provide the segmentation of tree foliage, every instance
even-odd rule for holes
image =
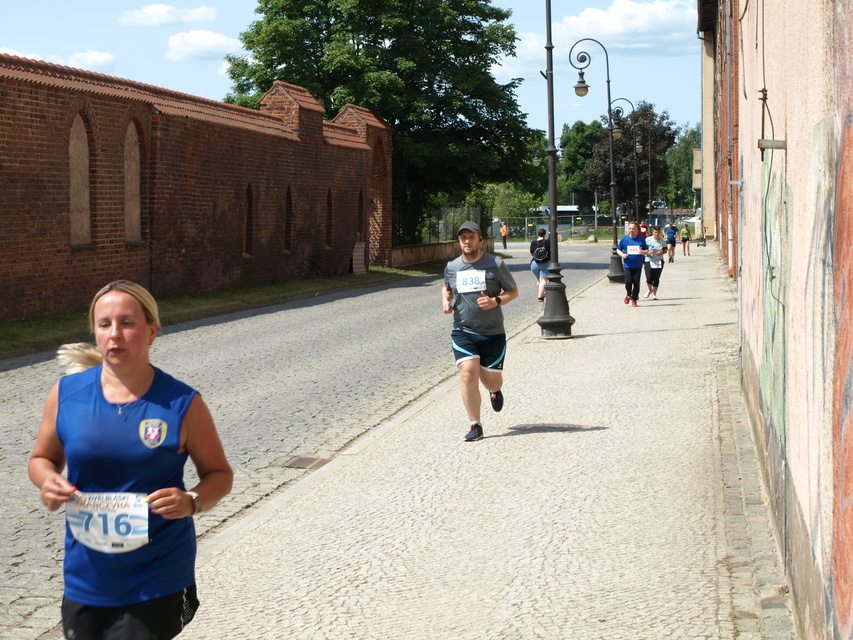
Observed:
[[[494,219],[505,221],[511,221],[517,226],[519,220],[532,216],[532,212],[545,204],[541,194],[535,194],[522,189],[516,184],[506,182],[497,184],[486,184],[474,189],[468,197],[471,204],[481,204],[486,212]]]
[[[667,183],[661,190],[672,208],[686,208],[696,206],[694,202],[693,181],[693,150],[701,146],[701,131],[698,123],[692,127],[685,126],[672,147],[667,151],[665,159],[669,170]]]
[[[420,218],[431,195],[461,193],[484,181],[498,182],[515,179],[530,135],[514,94],[520,79],[499,85],[490,70],[500,57],[514,55],[516,36],[513,27],[505,23],[511,12],[492,6],[488,0],[260,0],[256,12],[263,16],[240,35],[249,56],[228,56],[233,90],[225,100],[242,104],[254,102],[278,79],[304,87],[322,102],[330,118],[349,102],[375,110],[394,128],[393,158],[394,212],[406,242],[416,242]]]
[[[560,204],[577,204],[581,211],[591,212],[595,201],[595,192],[589,185],[586,175],[594,155],[594,151],[604,135],[602,125],[598,121],[587,124],[581,121],[577,121],[570,127],[565,123],[559,142],[565,162],[560,164],[558,176],[558,199]]]
[[[540,130],[534,130],[528,140],[524,156],[518,159],[518,165],[516,177],[514,181],[516,189],[532,195],[540,201],[535,206],[541,206],[547,203],[548,175],[547,177],[548,158],[546,153],[547,145],[547,138],[544,132]]]
[[[644,215],[650,194],[653,201],[668,178],[668,167],[664,158],[666,153],[674,143],[679,131],[665,109],[660,115],[655,112],[653,104],[640,100],[632,111],[614,109],[614,127],[622,131],[622,137],[613,141],[614,176],[617,206],[624,204],[629,215],[634,212],[634,198],[638,195],[640,218]],[[595,148],[592,159],[585,174],[588,187],[598,193],[600,198],[610,198],[610,188],[611,178],[609,152],[608,118],[605,114],[601,119],[603,135]],[[642,143],[642,152],[635,152],[635,140]],[[635,157],[637,169],[635,181]]]

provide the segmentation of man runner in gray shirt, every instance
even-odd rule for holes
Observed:
[[[483,438],[483,430],[480,418],[481,397],[479,387],[480,381],[489,392],[491,405],[496,412],[503,407],[502,372],[506,349],[506,339],[501,306],[518,297],[518,288],[508,268],[500,258],[483,252],[481,228],[474,222],[465,222],[460,226],[458,234],[462,255],[448,263],[445,269],[445,281],[442,292],[443,313],[454,315],[451,339],[453,352],[461,378],[462,399],[470,421],[470,429],[465,437],[465,441],[475,441]]]

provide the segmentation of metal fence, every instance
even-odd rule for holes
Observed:
[[[425,243],[448,241],[456,239],[459,226],[465,221],[473,221],[480,225],[484,235],[489,236],[489,231],[483,223],[483,215],[482,208],[478,205],[473,206],[457,204],[448,204],[438,208],[431,209],[428,218],[425,222],[422,236]]]
[[[522,240],[529,241],[535,239],[540,228],[550,230],[550,217],[541,214],[522,217],[497,218],[492,216],[477,205],[448,204],[441,207],[431,209],[419,228],[420,242],[425,244],[456,240],[458,229],[462,222],[473,221],[479,224],[485,237],[500,238],[500,225],[505,222],[509,229],[508,240]],[[612,228],[612,219],[607,216],[599,216],[596,222],[596,215],[575,213],[558,216],[558,234],[564,239],[580,236],[586,236],[601,228]],[[395,230],[393,241],[394,247],[405,244]]]
[[[455,240],[457,236],[458,229],[462,222],[473,221],[480,225],[484,235],[488,235],[489,231],[488,225],[484,226],[482,222],[483,216],[482,207],[457,204],[448,204],[441,207],[431,208],[417,230],[417,238],[412,239],[404,238],[401,227],[396,220],[393,228],[392,243],[394,247],[410,244],[414,241],[415,244],[427,244]]]
[[[490,234],[499,238],[500,223],[505,222],[509,229],[508,239],[529,241],[536,238],[539,229],[550,230],[550,218],[546,216],[530,216],[526,217],[517,217],[495,220],[490,227]],[[597,226],[594,215],[568,214],[558,216],[557,223],[557,232],[562,239],[566,239],[581,236],[585,237],[594,232],[596,228],[612,228],[612,220],[604,216],[599,216]]]

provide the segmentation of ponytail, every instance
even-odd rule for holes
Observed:
[[[101,354],[94,345],[87,343],[74,343],[62,345],[57,352],[57,359],[61,365],[65,368],[67,374],[78,373],[101,364],[103,360]]]

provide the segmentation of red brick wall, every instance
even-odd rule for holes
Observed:
[[[184,95],[41,63],[22,80],[3,65],[20,66],[21,59],[0,55],[0,316],[1,321],[86,307],[95,291],[112,279],[129,278],[149,287],[156,296],[184,294],[349,272],[353,246],[358,238],[357,220],[360,196],[366,225],[370,219],[371,264],[388,264],[390,257],[390,128],[364,109],[347,108],[331,135],[307,93],[276,105],[280,132],[270,130],[269,116],[222,105]],[[91,243],[82,247],[70,245],[69,133],[77,112],[86,120],[90,137]],[[140,136],[142,243],[126,243],[124,224],[124,138],[130,122],[134,122]],[[292,251],[285,251],[285,202],[288,186],[292,192],[295,215]],[[248,189],[253,201],[252,255],[242,252]],[[331,248],[325,246],[327,195],[331,189],[334,216]],[[369,217],[371,195],[380,202],[381,216]],[[207,115],[193,118],[194,99]],[[100,78],[113,83],[115,90],[101,90]],[[134,91],[134,96],[123,98],[121,82]],[[188,104],[188,116],[174,114]],[[151,103],[146,103],[144,91],[152,92]]]
[[[731,17],[737,14],[739,3],[735,0],[727,15],[725,3],[720,3],[717,18],[715,76],[715,98],[714,107],[716,175],[716,197],[718,217],[719,245],[725,260],[733,266],[728,274],[737,280],[738,250],[737,238],[739,207],[739,187],[732,183],[740,180],[739,112],[740,78],[740,66],[739,51],[736,47],[726,48],[725,42],[740,42],[740,23]]]
[[[147,251],[141,246],[124,245],[123,142],[127,125],[131,118],[137,118],[145,129],[150,115],[141,105],[102,100],[15,82],[3,82],[0,86],[0,256],[0,319],[18,318],[41,313],[51,313],[80,307],[97,289],[93,285],[106,282],[113,273],[147,282]],[[69,134],[76,113],[82,113],[89,124],[92,163],[90,169],[91,180],[92,244],[84,246],[70,246]],[[143,195],[142,212],[147,212],[148,206]]]

